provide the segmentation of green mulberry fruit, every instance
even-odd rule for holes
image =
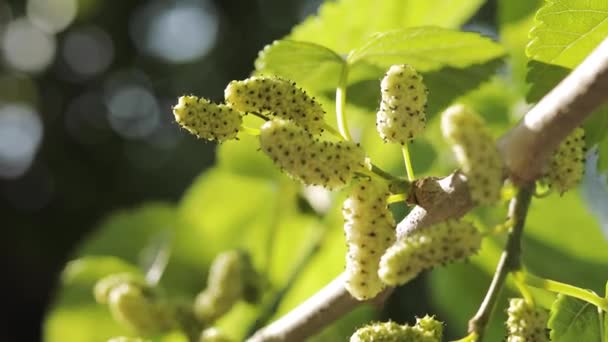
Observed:
[[[439,265],[464,259],[477,252],[481,244],[482,236],[473,225],[464,221],[451,220],[421,229],[399,240],[386,251],[380,261],[379,275],[383,282],[392,286],[402,285],[413,279],[421,272]]]
[[[389,193],[387,184],[369,179],[361,179],[354,183],[350,195],[344,203],[342,211],[345,221],[344,227],[348,249],[346,259],[346,274],[345,287],[352,296],[359,300],[366,300],[374,297],[386,287],[378,276],[378,267],[381,255],[395,241],[395,222],[387,204]]]
[[[139,287],[128,283],[124,283],[115,287],[109,292],[108,301],[108,305],[113,318],[118,322],[128,327],[140,335],[153,335],[169,331],[176,326],[174,312],[171,306],[166,302],[153,296],[148,289]]]
[[[321,134],[325,125],[324,118],[325,112],[321,106],[315,99],[310,97],[305,91],[297,87],[295,83],[275,76],[269,77],[259,76],[255,76],[242,81],[232,81],[225,90],[225,101],[233,108],[242,112],[250,112],[265,113],[278,118],[293,121],[313,134]]]
[[[400,325],[394,322],[386,322],[372,323],[357,330],[350,338],[350,342],[440,342],[443,334],[443,324],[432,317],[426,315],[423,319],[417,318],[417,322],[415,326],[404,325]]]
[[[561,193],[563,193],[576,186],[582,178],[584,173],[584,159],[585,147],[584,130],[581,128],[577,128],[558,146],[551,159],[549,169],[546,175],[549,185]]]
[[[236,138],[242,124],[242,114],[228,106],[221,104],[215,104],[204,98],[199,98],[195,96],[181,96],[178,101],[178,104],[173,107],[173,111],[176,122],[191,133],[200,138],[220,142]]]
[[[422,132],[425,127],[426,118],[425,114],[427,103],[427,95],[428,91],[423,82],[422,77],[415,69],[408,65],[392,65],[386,74],[381,83],[382,98],[376,121],[377,130],[384,141],[389,142],[398,143],[404,145]]]
[[[216,257],[211,266],[208,278],[206,289],[199,293],[195,300],[193,310],[197,318],[205,323],[209,323],[214,321],[229,311],[235,303],[242,299],[244,287],[243,280],[243,256],[241,252],[237,251],[228,251],[220,254]]]
[[[500,199],[500,192],[503,181],[503,163],[493,138],[483,121],[476,113],[461,105],[453,105],[442,114],[442,132],[447,141],[452,144],[453,151],[462,171],[467,178],[467,183],[472,200],[478,204],[492,204]]]
[[[362,169],[365,159],[365,155],[363,151],[357,144],[346,141],[333,142],[325,140],[316,139],[313,135],[292,121],[278,119],[266,122],[261,128],[260,140],[261,148],[280,168],[284,170],[293,178],[298,180],[307,185],[320,185],[331,190],[338,189],[348,184],[356,171]]]
[[[525,302],[525,300],[520,298],[512,298],[509,303],[509,307],[507,311],[508,319],[506,323],[508,332],[507,342],[548,342],[547,327],[548,314],[546,310],[535,307]]]

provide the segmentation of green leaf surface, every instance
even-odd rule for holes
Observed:
[[[548,326],[551,330],[551,340],[554,342],[576,342],[580,341],[591,342],[602,342],[601,329],[600,324],[602,324],[597,309],[594,305],[588,303],[569,296],[559,295],[551,308]]]
[[[456,31],[438,27],[427,26],[391,31],[377,34],[363,46],[353,51],[348,58],[349,63],[354,64],[362,60],[386,67],[395,64],[408,63],[421,72],[427,72],[437,70],[443,67],[465,68],[472,65],[486,62],[501,57],[504,53],[504,49],[498,44],[487,38],[476,33]]]
[[[344,65],[344,59],[334,51],[321,45],[312,43],[289,40],[278,40],[267,46],[260,52],[255,62],[255,67],[258,74],[269,74],[280,75],[291,80],[297,80],[299,86],[314,89],[332,89],[337,87],[340,73]]]
[[[608,3],[604,0],[590,0],[586,1],[574,0],[549,0],[537,13],[536,17],[537,23],[530,33],[531,40],[526,52],[530,59],[567,68],[572,68],[579,64],[598,44],[608,36]]]
[[[532,85],[526,98],[531,102],[536,102],[556,85],[590,53],[603,40],[608,36],[608,2],[604,0],[591,0],[587,1],[571,0],[548,0],[536,14],[536,24],[530,33],[530,42],[526,50],[526,54],[530,59],[527,81]],[[587,141],[590,146],[600,141],[606,134],[606,127],[596,126],[597,121],[603,122],[608,114],[608,108],[605,107],[595,112],[592,117],[585,125],[586,130],[591,131]]]
[[[320,7],[318,15],[309,17],[302,23],[294,28],[289,38],[296,40],[313,42],[327,47],[341,53],[346,53],[362,45],[373,33],[416,26],[429,25],[457,28],[469,19],[483,3],[483,0],[428,0],[424,1],[412,0],[385,0],[381,1],[369,0],[340,0],[338,1],[327,1]]]

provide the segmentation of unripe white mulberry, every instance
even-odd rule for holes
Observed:
[[[384,141],[398,143],[403,145],[410,141],[422,132],[425,127],[426,117],[425,113],[427,102],[427,95],[428,91],[422,80],[422,76],[412,67],[408,65],[392,65],[386,74],[381,83],[382,98],[376,121],[377,130]]]
[[[218,255],[212,263],[208,277],[207,285],[206,289],[197,295],[193,308],[194,313],[198,319],[206,323],[212,322],[229,311],[235,303],[241,299],[243,295],[243,255],[237,251],[228,251]]]
[[[380,322],[367,325],[357,330],[350,338],[350,342],[440,342],[443,334],[443,324],[428,315],[421,319],[417,318],[417,324],[412,327],[408,325],[400,325],[394,322]]]
[[[324,118],[325,112],[321,106],[315,99],[308,96],[306,92],[297,86],[294,82],[275,76],[269,77],[259,76],[255,76],[242,81],[231,81],[225,90],[225,102],[238,111],[247,112],[251,112],[266,113],[281,119],[292,120],[309,131],[314,134],[318,134],[322,132],[325,125]]]
[[[421,272],[439,265],[464,259],[477,252],[481,244],[482,236],[472,224],[465,221],[450,220],[432,226],[421,229],[399,240],[388,249],[381,258],[380,264],[379,275],[383,282],[392,286],[402,285],[413,279]]]
[[[448,108],[442,115],[442,131],[445,138],[452,145],[453,151],[462,171],[467,178],[467,183],[472,200],[478,204],[492,204],[500,199],[500,192],[503,181],[503,163],[493,138],[490,132],[479,115],[462,105],[455,105]]]
[[[242,118],[241,113],[228,106],[221,104],[215,104],[204,98],[199,98],[195,96],[181,96],[178,101],[178,104],[173,107],[173,111],[176,122],[191,133],[200,138],[220,142],[236,138],[242,124]]]
[[[108,302],[111,314],[116,321],[128,327],[136,332],[140,335],[153,335],[168,331],[176,326],[173,308],[169,304],[157,298],[153,298],[148,289],[139,287],[128,283],[124,283],[113,288],[109,293]]]
[[[95,299],[98,303],[103,304],[107,304],[110,293],[113,289],[120,285],[125,284],[129,284],[134,286],[143,288],[148,286],[145,281],[143,277],[130,273],[118,273],[109,275],[99,280],[95,285],[93,290]]]
[[[307,185],[320,185],[331,190],[338,189],[348,184],[356,171],[362,169],[365,158],[364,152],[357,144],[347,141],[334,142],[317,139],[310,133],[292,121],[278,119],[266,122],[261,128],[260,141],[262,150],[282,169],[286,171],[291,177],[298,180]]]
[[[520,298],[512,298],[509,303],[509,307],[507,311],[508,319],[506,323],[508,332],[507,342],[549,342],[547,331],[548,312],[544,309],[535,307],[525,302],[525,300]]]
[[[546,177],[550,186],[559,192],[563,193],[576,186],[583,177],[585,160],[584,159],[585,147],[584,130],[581,128],[576,128],[558,147],[552,156]]]
[[[344,203],[342,212],[345,219],[344,227],[348,249],[346,259],[346,272],[345,287],[353,297],[359,300],[366,300],[374,297],[386,287],[378,276],[378,270],[380,258],[384,252],[395,240],[395,222],[387,204],[389,193],[387,184],[369,179],[361,179],[354,183],[350,195]]]

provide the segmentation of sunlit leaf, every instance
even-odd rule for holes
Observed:
[[[530,33],[530,42],[526,50],[526,54],[530,59],[527,81],[532,85],[527,97],[530,102],[536,102],[549,91],[574,68],[603,40],[608,36],[608,2],[601,0],[580,1],[574,0],[550,0],[536,13],[536,24]],[[606,127],[597,127],[596,122],[604,122],[608,116],[608,109],[604,108],[597,111],[584,127],[591,133],[587,140],[588,144],[592,145],[601,140],[606,134]]]
[[[341,0],[336,2],[328,1],[320,7],[318,15],[309,17],[302,23],[294,28],[289,38],[296,40],[313,42],[327,47],[341,53],[346,53],[353,49],[360,47],[373,33],[409,27],[427,25],[433,25],[452,28],[457,28],[473,15],[482,4],[483,0],[429,0],[425,1],[409,0],[385,0],[381,1],[367,0]]]
[[[553,342],[576,342],[580,341],[593,342],[602,342],[603,338],[601,335],[601,324],[603,324],[598,313],[598,309],[593,305],[575,298],[559,295],[551,308],[550,316],[548,326],[551,330],[550,335]]]
[[[260,53],[255,63],[256,71],[261,74],[270,74],[279,75],[291,80],[296,80],[300,86],[313,89],[333,89],[338,85],[338,81],[341,71],[344,66],[344,59],[335,52],[323,46],[313,43],[288,40],[279,40],[265,47]]]
[[[395,64],[408,63],[421,72],[427,72],[437,70],[443,67],[465,68],[472,65],[486,62],[501,57],[504,53],[504,49],[498,44],[487,38],[482,36],[477,33],[456,31],[438,27],[427,26],[391,31],[377,34],[365,44],[351,53],[348,58],[348,62],[352,64],[362,60],[386,67]]]

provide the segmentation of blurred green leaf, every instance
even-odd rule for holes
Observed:
[[[335,52],[323,46],[313,43],[288,40],[278,40],[267,46],[260,52],[258,57],[255,62],[256,73],[265,74],[265,73],[279,75],[291,80],[297,80],[298,84],[306,88],[315,89],[333,89],[337,86],[341,71],[345,63],[343,58]]]
[[[245,177],[255,177],[270,180],[285,177],[273,163],[271,159],[260,150],[258,137],[243,133],[238,136],[239,140],[233,140],[227,141],[219,145],[217,149],[217,159],[216,168]],[[243,125],[254,128],[258,128],[264,123],[259,118],[249,115],[244,118]]]
[[[580,341],[593,342],[602,342],[601,329],[600,325],[602,323],[596,306],[578,299],[562,295],[558,295],[558,297],[551,308],[548,326],[551,330],[550,335],[553,342],[576,342]]]
[[[105,306],[95,303],[93,295],[93,287],[98,280],[110,274],[127,272],[143,276],[137,267],[113,256],[86,256],[72,261],[68,263],[62,273],[60,287],[55,296],[53,305],[45,317],[44,328],[44,341],[49,342],[59,342],[68,341],[91,342],[104,341],[113,336],[130,335],[128,331],[114,322]]]
[[[528,215],[523,246],[523,261],[533,272],[545,277],[555,279],[600,292],[608,272],[608,242],[603,235],[598,222],[588,211],[579,195],[576,191],[570,191],[562,196],[552,195],[546,198],[533,201]]]
[[[599,143],[598,150],[599,155],[598,168],[601,172],[604,172],[608,170],[608,135],[606,136],[605,136],[603,140]]]
[[[275,182],[258,178],[249,177],[227,172],[217,168],[212,168],[197,178],[183,197],[178,210],[180,218],[188,225],[193,228],[189,235],[189,248],[199,250],[206,260],[210,260],[218,253],[228,248],[242,247],[252,252],[254,257],[260,257],[263,246],[263,237],[269,226],[271,221],[275,214],[274,208],[277,202],[278,187]]]
[[[408,63],[421,72],[427,72],[437,70],[443,67],[465,68],[472,65],[486,62],[503,56],[504,50],[500,45],[487,38],[482,36],[477,33],[457,31],[438,27],[427,26],[392,31],[376,34],[365,44],[352,52],[348,57],[347,61],[352,64],[362,60],[381,66],[387,67],[393,64]]]
[[[437,309],[435,313],[439,319],[445,322],[449,340],[455,340],[463,337],[467,334],[468,320],[474,316],[484,297],[491,280],[491,275],[474,265],[463,263],[458,263],[445,267],[441,267],[430,272],[429,277],[432,305]],[[505,307],[506,309],[506,295],[504,291],[495,310],[485,335],[485,341],[501,341],[505,334],[504,322],[506,321]]]
[[[583,126],[585,131],[585,141],[588,147],[594,146],[595,144],[599,144],[599,148],[602,153],[608,153],[605,149],[603,143],[608,137],[608,106],[604,106],[602,109],[598,110],[593,114],[585,121]],[[606,170],[599,165],[599,170]]]
[[[302,23],[294,28],[289,38],[296,40],[313,42],[327,47],[341,53],[346,53],[353,49],[361,46],[373,33],[423,25],[434,25],[452,28],[457,28],[469,19],[483,3],[483,0],[429,0],[425,1],[407,0],[385,0],[381,1],[363,0],[341,0],[335,2],[327,1],[320,7],[318,15],[309,17]]]

